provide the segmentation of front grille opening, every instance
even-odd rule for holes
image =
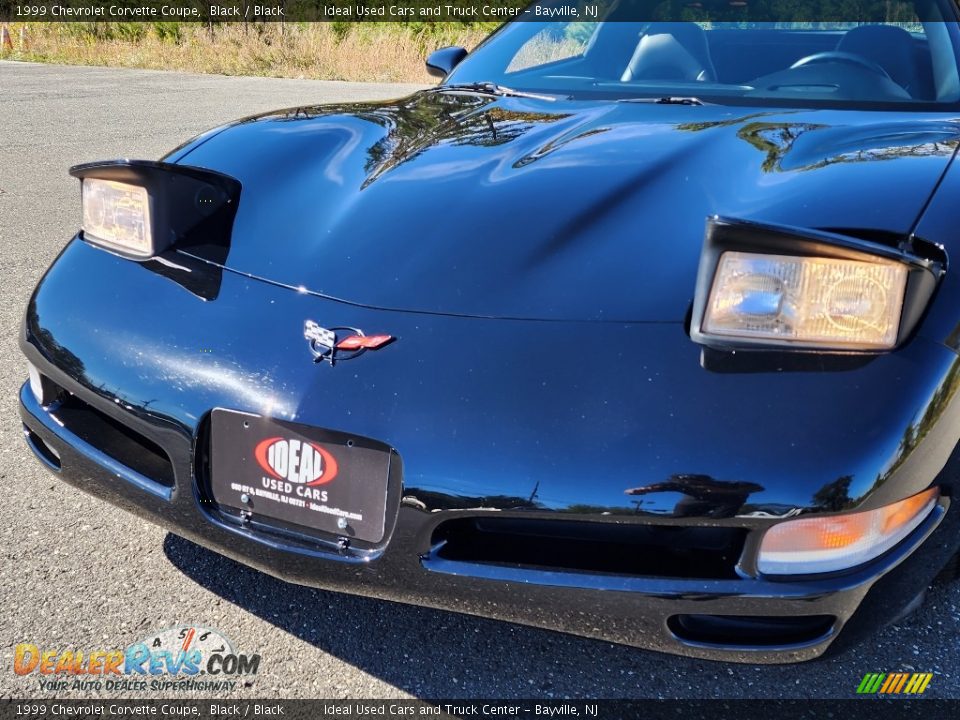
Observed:
[[[741,554],[747,530],[735,528],[659,526],[545,519],[484,518],[472,517],[443,522],[434,532],[432,542],[434,556],[446,560],[545,570],[611,574],[643,577],[733,579],[738,577],[735,568]]]
[[[173,465],[165,452],[154,442],[74,396],[65,393],[63,401],[52,414],[63,424],[64,428],[123,465],[151,480],[166,487],[174,487]]]
[[[23,428],[24,434],[29,445],[36,455],[50,467],[58,472],[61,468],[61,462],[60,457],[56,450],[50,446],[36,433],[24,425]]]
[[[701,645],[748,647],[779,647],[810,644],[822,639],[830,633],[836,621],[835,616],[823,615],[778,617],[774,616],[742,616],[684,614],[671,616],[667,623],[670,630],[679,640]]]

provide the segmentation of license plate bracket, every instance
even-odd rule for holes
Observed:
[[[210,492],[216,504],[249,514],[250,519],[269,526],[271,520],[316,532],[354,539],[373,544],[381,543],[385,534],[391,456],[390,447],[370,439],[239,411],[216,408],[211,415]]]

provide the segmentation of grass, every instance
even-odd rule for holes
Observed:
[[[447,45],[474,47],[490,30],[438,23],[427,33],[395,23],[368,23],[345,25],[329,23],[299,23],[225,24],[210,27],[185,23],[48,23],[10,24],[13,51],[0,49],[0,58],[66,64],[173,70],[189,72],[336,80],[427,83],[435,81],[424,70],[424,58],[431,50]]]

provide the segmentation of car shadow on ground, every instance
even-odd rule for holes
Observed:
[[[785,685],[783,666],[737,665],[670,656],[554,632],[426,608],[326,591],[283,582],[169,533],[162,546],[168,559],[197,584],[292,635],[408,693],[424,698],[484,697],[488,698],[643,697],[687,698],[700,697],[851,697],[863,662],[876,658],[852,658],[852,654],[790,667],[791,683]],[[843,666],[852,659],[856,667]]]

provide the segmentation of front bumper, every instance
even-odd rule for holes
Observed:
[[[671,653],[742,662],[793,662],[819,657],[827,648],[852,642],[905,610],[959,548],[960,522],[950,500],[956,479],[960,364],[955,353],[921,338],[889,356],[758,367],[702,358],[679,324],[595,324],[531,323],[407,315],[346,306],[222,271],[206,277],[201,266],[172,279],[170,267],[148,269],[76,242],[69,246],[41,282],[31,301],[21,345],[30,363],[95,417],[102,429],[66,421],[67,406],[41,406],[26,385],[19,400],[27,441],[42,461],[67,482],[224,555],[291,582],[512,621]],[[382,545],[359,549],[305,542],[230,521],[207,503],[203,494],[207,420],[213,407],[230,407],[379,439],[398,452],[398,502]],[[748,561],[762,530],[796,509],[821,501],[865,510],[917,493],[933,483],[945,490],[937,510],[898,547],[852,572],[788,581],[762,578]],[[742,562],[687,573],[609,572],[595,535],[573,543],[563,534],[588,526],[673,534],[705,528],[735,542]],[[579,566],[546,567],[445,553],[437,535],[453,522],[480,518],[568,524],[556,539],[583,561]],[[334,368],[314,364],[301,334],[306,317],[401,336],[395,346]],[[706,500],[678,501],[672,492],[643,495],[634,513],[627,490],[666,478],[705,477],[714,487],[733,488]],[[138,440],[114,453],[104,437],[130,443],[130,431]],[[146,318],[136,296],[164,312]]]
[[[29,446],[51,470],[68,483],[206,547],[289,582],[538,626],[654,650],[711,659],[758,663],[798,662],[818,657],[842,634],[844,646],[900,615],[957,550],[960,522],[947,497],[910,537],[889,553],[857,571],[839,576],[790,582],[750,578],[712,580],[624,577],[601,574],[553,572],[443,560],[432,551],[430,541],[435,527],[464,511],[431,512],[425,508],[401,506],[390,543],[374,558],[299,548],[275,542],[251,530],[218,521],[202,508],[195,491],[191,456],[184,454],[174,461],[176,485],[169,490],[119,463],[57,422],[56,407],[41,407],[25,383],[20,393],[20,412]],[[783,642],[740,642],[709,634],[719,628],[701,625],[708,617],[768,620],[771,633],[779,632]],[[811,622],[776,627],[776,618],[810,618]],[[735,623],[724,628],[731,637],[743,631]],[[678,626],[677,619],[686,616],[694,619]]]

